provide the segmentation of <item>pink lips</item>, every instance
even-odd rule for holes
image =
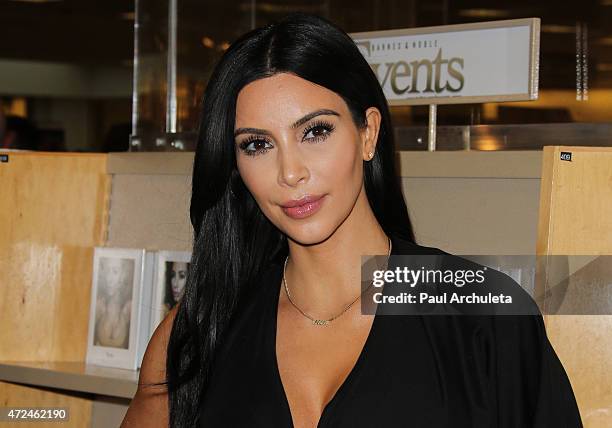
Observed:
[[[288,201],[281,206],[283,210],[290,218],[301,219],[310,216],[319,210],[323,202],[325,195],[313,196],[309,195],[297,200]]]

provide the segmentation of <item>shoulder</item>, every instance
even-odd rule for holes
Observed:
[[[264,295],[268,292],[271,292],[276,284],[279,284],[282,277],[284,259],[283,262],[276,260],[267,260],[264,264],[246,285],[246,288],[241,297],[241,303],[249,305],[255,302],[259,296]]]
[[[397,235],[392,235],[392,255],[404,255],[412,257],[399,257],[390,262],[390,266],[410,269],[415,271],[424,270],[434,279],[432,283],[423,281],[419,282],[411,292],[422,291],[429,295],[444,296],[443,305],[436,300],[435,313],[451,315],[487,315],[482,319],[495,315],[523,315],[532,316],[531,322],[538,324],[541,314],[533,297],[518,283],[505,273],[477,262],[479,258],[455,255],[436,247],[420,245]],[[422,308],[423,312],[430,312],[428,300]]]
[[[167,389],[165,385],[155,385],[166,381],[166,353],[172,327],[179,305],[175,305],[168,313],[153,333],[144,355],[140,372],[137,392],[131,402],[121,427],[133,427],[145,425],[151,427],[168,427]]]
[[[159,382],[165,380],[165,373],[166,355],[167,347],[175,317],[180,306],[176,304],[166,315],[157,327],[152,335],[144,355],[140,375],[140,380],[151,382]],[[143,382],[139,382],[141,385]]]
[[[229,330],[233,331],[241,326],[245,326],[249,327],[252,322],[253,317],[272,301],[273,296],[277,286],[279,286],[282,280],[283,264],[277,261],[267,261],[242,291],[231,321]]]
[[[401,236],[397,234],[391,234],[390,238],[392,242],[392,255],[450,255],[440,248],[421,245],[411,241],[406,238]]]

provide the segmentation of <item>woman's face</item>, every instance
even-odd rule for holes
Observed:
[[[171,284],[171,288],[173,296],[174,301],[178,302],[182,296],[185,286],[187,274],[187,263],[181,262],[173,262],[170,274]]]
[[[117,258],[107,258],[106,261],[106,273],[105,277],[107,286],[108,293],[112,295],[119,291],[125,282],[125,278],[126,272],[125,273],[122,260]]]
[[[275,226],[295,240],[304,244],[321,242],[331,235],[347,218],[360,198],[366,198],[363,184],[363,161],[370,159],[367,154],[374,149],[380,118],[378,110],[371,107],[366,113],[369,126],[359,130],[354,123],[347,105],[341,97],[332,91],[289,73],[281,73],[249,83],[238,93],[235,126],[235,142],[237,166],[242,179],[264,214]],[[291,203],[306,196],[310,196],[317,201],[290,208]]]

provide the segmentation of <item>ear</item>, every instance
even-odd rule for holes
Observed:
[[[381,112],[375,107],[369,107],[365,113],[365,126],[360,131],[362,147],[362,157],[364,161],[370,161],[376,155],[376,146],[378,139],[381,121]],[[369,156],[371,152],[372,156]]]

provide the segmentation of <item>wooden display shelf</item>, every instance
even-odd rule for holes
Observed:
[[[15,383],[38,387],[49,387],[64,390],[81,392],[112,397],[132,399],[137,389],[139,371],[111,368],[93,365],[80,362],[31,362],[1,361],[0,366],[0,381]]]

